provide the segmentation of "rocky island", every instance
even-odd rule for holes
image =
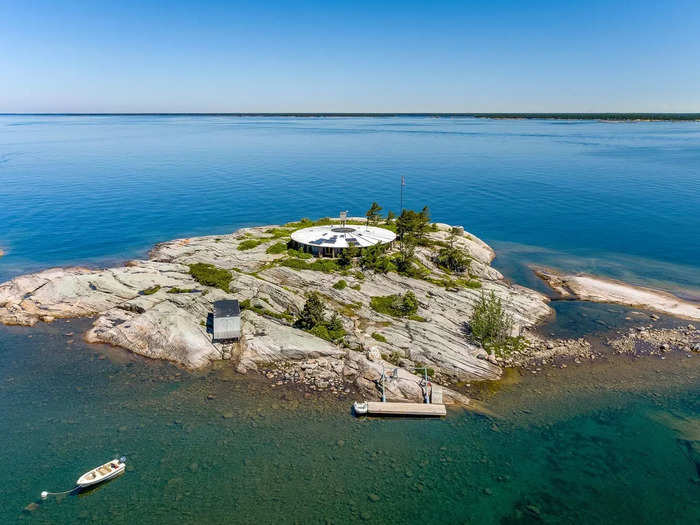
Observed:
[[[420,369],[427,371],[446,402],[467,405],[470,399],[444,385],[475,380],[499,379],[503,366],[553,358],[556,354],[588,351],[587,341],[546,341],[529,330],[552,315],[548,296],[509,282],[490,265],[496,254],[484,241],[458,227],[428,222],[426,210],[406,217],[380,219],[374,216],[347,219],[358,227],[371,222],[377,227],[398,231],[400,240],[392,247],[367,249],[360,255],[350,250],[336,259],[325,258],[295,249],[291,237],[295,231],[317,225],[334,224],[335,218],[247,228],[225,235],[179,239],[156,245],[146,260],[134,260],[114,269],[56,268],[16,278],[0,285],[0,323],[27,325],[61,318],[90,317],[95,319],[85,338],[88,342],[112,344],[150,358],[165,359],[194,370],[224,359],[240,373],[261,369],[281,384],[300,381],[316,390],[343,391],[352,387],[375,399],[382,370],[397,370],[398,379],[386,383],[388,399],[421,400]],[[211,320],[214,301],[237,298],[242,308],[241,339],[231,342],[213,342]],[[478,308],[499,309],[507,332],[495,345],[491,339],[475,337],[476,329],[468,323]]]

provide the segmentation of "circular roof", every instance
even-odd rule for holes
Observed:
[[[304,245],[335,248],[345,248],[352,246],[361,248],[379,244],[389,243],[395,239],[396,235],[388,229],[371,226],[358,226],[350,225],[342,226],[339,224],[333,225],[315,226],[294,231],[291,236],[294,241]]]

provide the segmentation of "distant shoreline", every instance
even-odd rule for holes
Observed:
[[[516,120],[592,120],[618,122],[688,121],[700,121],[700,113],[395,113],[345,113],[323,112],[316,113],[294,112],[267,113],[263,112],[247,113],[234,112],[204,113],[192,112],[194,113],[0,113],[0,116],[171,116],[175,117],[184,116],[259,117],[286,117],[309,118],[356,117],[374,117],[378,118],[395,117],[461,118],[503,119]]]

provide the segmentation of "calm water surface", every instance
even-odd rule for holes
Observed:
[[[545,372],[546,377],[512,375],[484,399],[496,416],[486,417],[458,410],[439,421],[354,419],[349,413],[350,400],[304,400],[295,394],[275,391],[254,378],[243,379],[226,368],[190,375],[164,363],[148,361],[114,348],[84,344],[67,333],[86,327],[85,320],[32,328],[0,327],[0,431],[3,437],[1,522],[64,523],[345,523],[366,521],[380,523],[698,523],[700,513],[700,358],[674,354],[665,360],[630,360]],[[31,512],[21,512],[44,490],[67,490],[83,471],[121,453],[128,457],[128,471],[121,477],[89,493],[45,501]]]
[[[306,400],[293,393],[276,391],[258,379],[237,377],[228,367],[192,374],[115,349],[80,342],[86,320],[25,328],[0,326],[0,429],[4,449],[0,462],[0,522],[73,523],[342,523],[362,521],[384,523],[700,523],[700,358],[675,353],[665,358],[619,359],[521,377],[515,372],[483,393],[493,418],[455,410],[443,421],[354,419],[349,414],[350,400]],[[461,224],[497,247],[499,269],[520,283],[539,286],[525,265],[535,262],[658,285],[690,297],[700,297],[700,128],[697,123],[615,123],[406,118],[54,117],[0,116],[0,250],[0,280],[55,264],[109,264],[145,255],[153,243],[177,237],[229,232],[238,227],[337,214],[343,208],[360,215],[373,200],[398,211],[400,176],[406,176],[406,206],[431,208],[435,220]],[[551,333],[560,337],[625,325],[626,309],[607,305],[560,303]],[[129,457],[127,474],[92,492],[44,502],[31,512],[21,512],[44,490],[65,490],[83,471],[121,453]]]
[[[459,224],[498,247],[500,266],[518,281],[529,278],[521,265],[531,261],[606,274],[639,282],[653,282],[669,288],[700,289],[700,123],[613,123],[609,122],[410,118],[273,118],[153,116],[0,116],[0,247],[9,253],[0,260],[0,279],[42,267],[75,263],[104,264],[143,255],[156,242],[184,236],[229,232],[241,226],[284,222],[302,217],[336,216],[341,209],[362,215],[373,199],[397,212],[401,175],[406,177],[405,206],[419,208],[428,204],[436,220]]]

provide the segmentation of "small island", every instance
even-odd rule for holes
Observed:
[[[349,392],[351,388],[376,399],[381,374],[390,371],[401,380],[386,383],[387,400],[422,400],[421,376],[427,374],[445,402],[467,406],[471,402],[458,388],[467,382],[500,379],[503,367],[556,362],[557,356],[591,357],[590,345],[585,339],[549,341],[531,330],[553,315],[549,296],[509,282],[490,265],[496,254],[486,243],[458,226],[432,222],[427,207],[419,212],[404,210],[398,217],[373,203],[365,217],[306,219],[285,224],[244,228],[230,234],[172,240],[155,246],[147,260],[133,260],[121,267],[104,269],[56,268],[16,278],[0,285],[0,323],[28,325],[63,318],[90,317],[95,319],[85,338],[88,342],[112,344],[151,358],[169,360],[189,369],[203,368],[216,361],[227,361],[236,372],[262,371],[279,385],[297,383],[316,391]],[[241,308],[240,339],[213,340],[214,302],[236,299]]]

